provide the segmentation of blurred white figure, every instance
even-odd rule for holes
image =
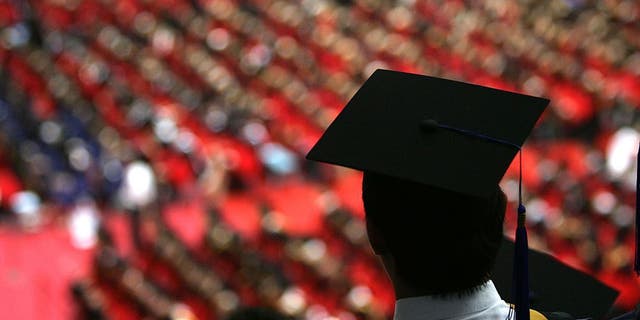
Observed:
[[[299,171],[299,166],[295,154],[279,143],[266,143],[258,148],[258,155],[265,166],[277,174],[282,175],[290,174]]]
[[[638,148],[640,141],[640,134],[635,130],[629,127],[625,127],[618,130],[612,137],[608,146],[607,153],[607,166],[606,166],[608,174],[614,179],[621,182],[630,189],[635,188],[636,170],[636,163]]]
[[[72,210],[69,216],[67,224],[71,236],[72,244],[75,248],[82,249],[91,249],[97,242],[97,235],[100,219],[97,209],[92,200],[85,200],[79,202]]]
[[[20,225],[28,229],[38,227],[42,221],[42,218],[40,213],[41,203],[39,196],[35,193],[27,190],[19,192],[13,195],[10,200],[12,211],[17,215]]]
[[[142,161],[135,161],[130,163],[125,167],[124,174],[124,181],[119,191],[119,195],[121,202],[126,208],[131,209],[143,207],[155,200],[157,195],[156,178],[154,173],[150,165]]]

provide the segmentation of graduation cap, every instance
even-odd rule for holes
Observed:
[[[307,155],[307,159],[373,172],[421,183],[475,196],[487,196],[492,193],[546,106],[549,100],[451,80],[379,69],[369,78],[352,98]]]
[[[540,311],[562,311],[568,313],[576,318],[585,318],[602,319],[610,309],[618,295],[618,291],[608,286],[589,275],[566,265],[550,255],[530,249],[529,254],[529,275],[530,279],[529,294],[531,308]],[[514,242],[505,238],[502,243],[496,259],[496,263],[492,272],[492,280],[501,296],[510,302],[512,286],[511,267],[513,262]]]
[[[308,159],[376,173],[416,182],[476,197],[490,197],[550,100],[446,79],[380,69],[375,71],[356,93],[307,155]],[[525,208],[519,200],[514,265],[514,274],[516,317],[520,320],[529,320],[527,254],[527,241],[524,223]]]

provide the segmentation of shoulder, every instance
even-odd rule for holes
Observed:
[[[567,313],[563,312],[555,312],[539,311],[532,309],[530,309],[530,320],[577,320],[576,318]],[[514,305],[510,305],[511,308]]]

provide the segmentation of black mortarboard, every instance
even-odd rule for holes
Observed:
[[[475,196],[489,196],[493,191],[549,101],[545,99],[449,80],[386,70],[377,70],[356,93],[307,155],[309,159],[401,178]],[[498,143],[484,138],[499,139]],[[449,127],[438,131],[441,126]]]
[[[540,311],[546,312],[560,311],[565,312],[576,318],[585,318],[602,319],[610,309],[618,295],[618,291],[608,286],[589,275],[566,265],[550,255],[533,250],[529,250],[529,272],[530,282],[529,291],[531,308]],[[505,239],[502,244],[496,260],[496,264],[492,272],[492,279],[501,296],[511,302],[512,278],[511,269],[513,262],[514,243],[510,240]]]
[[[376,70],[356,93],[307,155],[308,159],[386,175],[478,197],[487,197],[494,193],[496,187],[540,116],[550,101],[546,99],[450,80],[387,70]],[[516,317],[521,320],[529,320],[527,290],[527,242],[524,224],[524,207],[519,200],[514,271]]]

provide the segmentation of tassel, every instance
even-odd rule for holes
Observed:
[[[637,165],[636,169],[637,173],[636,178],[636,206],[635,229],[635,239],[636,240],[635,247],[635,257],[634,270],[637,276],[640,276],[640,215],[640,150],[639,148],[637,159]]]
[[[525,210],[524,206],[520,204],[518,208],[518,225],[516,231],[514,262],[514,269],[513,273],[514,277],[513,281],[515,289],[515,311],[516,319],[521,320],[529,320],[529,303],[528,252],[528,245],[527,232],[524,224],[525,216],[524,214]]]
[[[528,241],[526,228],[525,224],[526,220],[526,209],[522,202],[522,151],[520,151],[519,158],[519,177],[518,194],[517,223],[514,258],[513,285],[515,289],[515,314],[517,320],[530,320],[529,307],[529,289],[528,256]]]

